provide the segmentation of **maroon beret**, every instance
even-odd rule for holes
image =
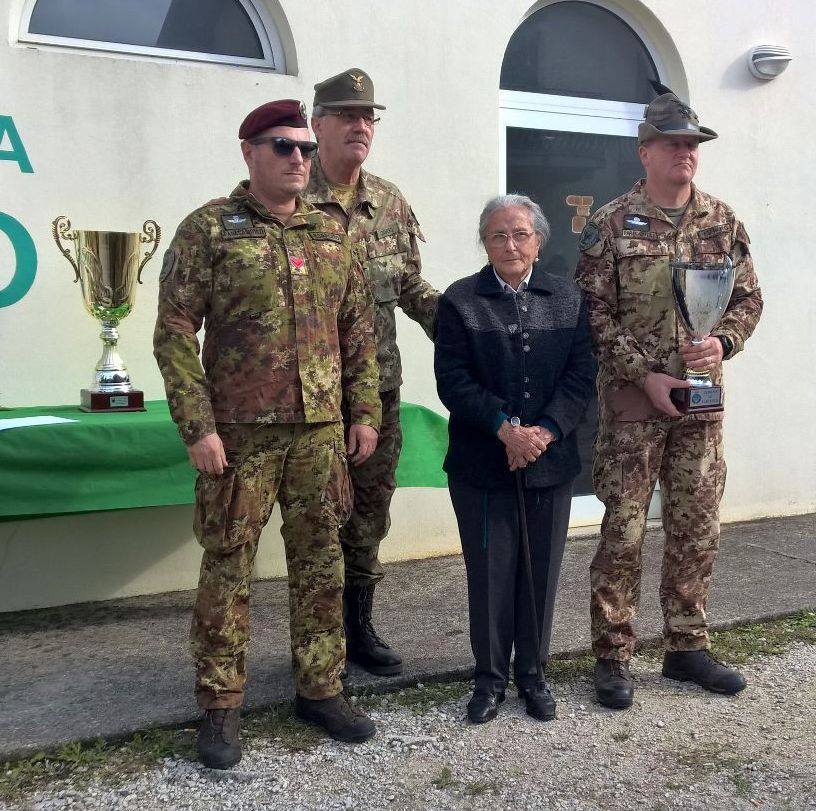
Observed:
[[[260,132],[275,126],[289,126],[299,128],[307,128],[306,110],[305,105],[300,101],[292,99],[285,99],[265,103],[249,113],[239,127],[239,139],[244,140],[252,137]]]

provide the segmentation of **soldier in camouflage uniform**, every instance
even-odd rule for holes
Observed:
[[[298,196],[308,181],[309,162],[317,147],[309,138],[303,105],[293,99],[268,103],[249,114],[238,132],[250,176],[225,201],[204,205],[183,220],[164,259],[153,349],[164,379],[170,410],[197,470],[194,532],[204,550],[191,634],[198,702],[205,712],[197,741],[205,765],[226,769],[240,760],[238,725],[246,678],[250,580],[259,537],[276,499],[280,502],[289,581],[291,642],[297,713],[343,740],[363,740],[374,734],[373,723],[345,701],[339,676],[345,660],[342,608],[343,567],[338,532],[352,507],[340,405],[345,402],[351,419],[348,454],[353,461],[364,460],[375,449],[380,418],[371,298],[347,236],[333,220],[305,203]],[[205,333],[201,362],[196,333],[204,323]]]
[[[634,690],[628,664],[635,643],[634,618],[640,591],[641,553],[648,507],[656,481],[660,480],[665,544],[660,593],[665,622],[664,676],[675,679],[692,680],[715,692],[734,694],[746,685],[742,676],[708,655],[709,642],[705,609],[709,582],[719,543],[718,510],[726,475],[722,438],[722,412],[681,415],[670,399],[670,390],[690,385],[682,379],[686,367],[709,371],[715,384],[722,384],[722,361],[739,353],[759,320],[763,305],[744,227],[727,204],[697,189],[691,182],[697,167],[699,143],[718,136],[700,125],[694,112],[671,93],[664,93],[649,104],[638,134],[639,152],[647,178],[595,213],[580,236],[576,281],[587,292],[589,315],[599,366],[598,382],[600,414],[593,475],[596,493],[605,506],[600,545],[591,565],[591,613],[596,689],[600,703],[620,709],[631,705]],[[675,317],[669,263],[672,256],[682,261],[721,262],[730,255],[736,270],[734,291],[716,333],[694,347]]]
[[[420,325],[432,339],[439,293],[421,277],[418,240],[424,241],[417,219],[397,187],[361,168],[373,140],[376,110],[386,109],[374,101],[373,82],[364,71],[353,68],[316,85],[312,123],[320,148],[320,158],[314,161],[305,200],[331,216],[346,231],[358,250],[375,306],[375,329],[383,419],[377,449],[367,461],[351,467],[355,504],[349,521],[341,530],[346,582],[344,597],[348,659],[381,676],[401,673],[402,658],[375,633],[371,620],[375,585],[384,577],[377,551],[390,526],[389,507],[396,486],[395,473],[402,444],[399,410],[400,404],[401,366],[396,337],[396,306]]]

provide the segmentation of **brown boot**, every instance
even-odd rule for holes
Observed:
[[[242,755],[239,737],[240,713],[239,708],[207,709],[198,730],[197,747],[201,761],[206,767],[216,769],[227,769],[237,764],[241,759]]]
[[[295,701],[295,714],[303,720],[318,725],[327,731],[330,736],[336,740],[347,742],[362,742],[374,736],[376,728],[372,720],[348,701],[343,693],[333,697],[320,700],[313,700],[297,695]]]

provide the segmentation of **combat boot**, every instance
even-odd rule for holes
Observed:
[[[372,623],[372,611],[375,586],[371,584],[361,586],[347,583],[344,590],[344,620],[346,635],[347,659],[359,665],[369,672],[378,675],[396,675],[402,672],[402,658],[384,641],[374,631]]]
[[[362,742],[374,736],[376,728],[372,720],[347,700],[346,695],[342,693],[331,698],[315,700],[296,695],[295,704],[295,714],[303,720],[321,726],[333,739],[345,742]]]
[[[615,709],[624,709],[631,706],[634,692],[633,679],[627,662],[611,659],[602,658],[597,660],[593,673],[597,699],[600,704]]]
[[[745,688],[747,684],[746,680],[736,669],[730,668],[715,659],[708,650],[694,650],[692,651],[671,651],[665,652],[662,673],[665,677],[680,681],[692,681],[712,692],[729,695],[736,694]]]
[[[197,741],[197,747],[200,759],[206,767],[216,769],[227,769],[235,765],[241,760],[242,754],[239,738],[240,710],[237,708],[207,709],[198,730]]]

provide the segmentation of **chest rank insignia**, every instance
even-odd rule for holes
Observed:
[[[222,215],[221,220],[225,229],[232,231],[251,227],[251,221],[248,215],[244,214],[234,214],[232,215]]]
[[[304,258],[300,256],[289,255],[289,260],[290,264],[295,271],[305,272]]]
[[[636,214],[629,214],[624,217],[623,225],[625,229],[646,232],[649,230],[649,219]]]

